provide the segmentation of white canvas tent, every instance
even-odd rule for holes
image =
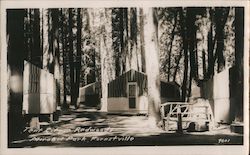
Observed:
[[[56,111],[56,101],[55,80],[52,74],[44,70],[39,68],[32,64],[26,61],[24,61],[24,65],[23,84],[23,110],[25,114],[51,114]]]

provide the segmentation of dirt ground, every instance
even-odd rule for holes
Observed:
[[[12,148],[46,147],[93,147],[128,146],[160,146],[183,145],[239,145],[243,144],[243,134],[230,133],[230,127],[226,125],[220,126],[212,131],[200,132],[188,132],[184,130],[183,134],[177,133],[174,131],[169,131],[167,132],[161,129],[152,126],[147,116],[112,115],[99,112],[94,109],[85,109],[81,108],[77,110],[70,110],[69,112],[62,114],[59,118],[59,120],[49,124],[45,123],[40,123],[40,129],[36,130],[29,128],[24,129],[25,136],[22,138],[9,143],[9,147]]]

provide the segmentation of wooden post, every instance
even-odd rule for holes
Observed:
[[[182,134],[183,133],[182,124],[182,116],[180,106],[178,106],[177,111],[177,119],[178,117],[177,124],[177,133],[181,133]]]
[[[169,123],[170,115],[168,115],[167,118],[166,122],[164,122],[164,126],[165,124],[164,129],[167,131],[169,131]]]
[[[162,127],[165,131],[165,116],[166,118],[165,114],[165,110],[164,112],[165,107],[164,106],[160,106],[161,118],[162,123]]]

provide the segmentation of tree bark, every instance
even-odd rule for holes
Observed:
[[[130,17],[130,36],[129,40],[130,46],[130,56],[131,54],[130,59],[131,69],[138,70],[139,70],[138,65],[139,67],[138,61],[137,44],[137,31],[138,33],[137,26],[137,15],[136,8],[131,8],[130,11],[130,15],[129,13]]]
[[[225,10],[221,8],[216,8],[215,11],[215,17],[216,27],[217,45],[216,52],[217,56],[218,64],[217,72],[219,72],[223,70],[225,66],[224,50],[224,38],[225,34],[224,33],[224,29],[227,19],[229,12],[229,8],[226,8]]]
[[[79,91],[80,79],[80,74],[81,64],[80,62],[82,45],[81,41],[82,33],[82,24],[81,19],[82,15],[81,15],[82,13],[80,8],[78,8],[77,11],[77,50],[76,67],[75,65],[76,69],[76,74],[75,89],[76,89],[75,91],[76,95],[75,93],[76,100],[79,95]],[[76,102],[75,105],[76,106],[78,106]]]
[[[131,30],[131,24],[130,26],[131,17],[131,8],[128,8],[127,11],[127,15],[126,13],[127,19],[127,42],[126,40],[127,44],[127,53],[125,54],[126,58],[126,71],[129,71],[131,68],[131,59],[132,55],[130,54],[132,54],[131,39],[130,41],[131,37],[131,32],[130,34]]]
[[[138,56],[137,55],[138,70],[140,72],[142,72],[142,63],[141,59],[142,55],[141,50],[142,52],[141,46],[142,48],[141,43],[141,31],[142,29],[140,21],[140,8],[137,8],[137,18],[136,16],[137,20],[137,50],[136,48],[137,52]]]
[[[112,11],[112,45],[114,50],[115,56],[115,71],[116,77],[121,76],[119,75],[123,74],[125,68],[123,63],[125,62],[124,59],[125,54],[123,53],[125,50],[124,43],[124,39],[128,39],[129,38],[124,38],[126,34],[124,31],[125,28],[126,30],[126,25],[128,24],[124,17],[126,13],[125,12],[125,8],[113,8]]]
[[[146,72],[146,68],[145,57],[145,43],[144,36],[145,38],[144,33],[144,15],[143,10],[141,7],[139,10],[140,17],[139,21],[140,19],[140,38],[141,52],[141,56],[142,68],[142,72]]]
[[[126,63],[127,65],[127,56],[129,52],[128,41],[129,36],[128,25],[128,8],[124,8],[123,11],[123,39],[122,44],[123,42],[122,51],[122,61],[120,63],[122,64],[120,64],[122,69],[121,71],[121,75],[122,74],[128,70]]]
[[[7,35],[9,39],[8,38],[7,56],[7,60],[9,80],[8,84],[9,88],[8,105],[8,138],[9,142],[16,138],[18,138],[23,130],[24,124],[23,116],[22,115],[23,93],[23,86],[22,84],[23,80],[24,58],[24,42],[23,44],[24,36],[24,19],[25,11],[21,9],[16,9],[12,10],[7,10]]]
[[[187,37],[186,24],[186,20],[184,18],[184,13],[182,8],[180,8],[179,12],[180,16],[181,32],[181,34],[183,42],[184,61],[184,71],[183,80],[181,88],[182,92],[181,90],[182,94],[181,97],[183,102],[185,102],[187,97],[187,89],[188,73],[188,60],[189,62],[188,55],[188,42]]]
[[[168,81],[170,81],[171,67],[171,55],[173,44],[174,39],[175,35],[175,31],[177,24],[177,13],[175,13],[174,22],[173,28],[171,34],[171,39],[170,44],[169,51],[168,55],[169,53],[168,58],[168,76],[167,77]]]
[[[179,69],[179,67],[180,61],[183,55],[182,56],[182,51],[180,51],[179,54],[177,61],[177,64],[176,64],[173,76],[173,80],[175,83],[176,79],[176,76]]]
[[[214,8],[210,8],[209,12],[211,25],[210,24],[210,28],[208,34],[208,66],[206,75],[206,79],[207,79],[211,78],[214,74],[214,48],[216,41],[216,33],[214,39],[213,38],[214,24],[213,26],[214,20]]]
[[[202,67],[203,79],[207,78],[206,77],[207,70],[205,69],[207,68],[206,65],[206,54],[205,50],[202,50]]]
[[[158,35],[157,37],[158,31],[158,26],[154,18],[154,13],[155,13],[152,8],[145,8],[144,13],[145,17],[148,17],[145,21],[145,32],[148,32],[144,34],[145,46],[146,66],[146,71],[148,78],[148,97],[149,103],[148,101],[149,111],[149,118],[152,122],[151,126],[156,126],[160,119],[159,107],[161,102],[160,97],[160,89],[159,68],[158,47]]]
[[[187,36],[189,37],[188,42],[189,57],[190,57],[189,61],[190,69],[189,80],[188,97],[191,97],[192,91],[192,84],[193,78],[196,82],[197,81],[198,73],[198,69],[196,59],[197,61],[196,52],[197,52],[195,46],[196,48],[196,31],[195,20],[196,16],[195,9],[193,8],[187,8],[187,17],[186,17],[188,22],[187,23]]]
[[[100,14],[101,18],[100,17],[101,22],[100,27],[101,31],[100,40],[100,47],[101,67],[101,76],[102,84],[101,82],[102,92],[101,107],[100,111],[105,112],[107,112],[107,108],[108,88],[108,82],[115,78],[115,70],[112,69],[112,65],[114,64],[113,56],[113,52],[111,48],[112,39],[111,32],[111,10],[109,9],[102,9],[104,10],[100,10]]]
[[[74,93],[75,89],[74,81],[75,75],[75,69],[74,71],[75,66],[73,58],[74,52],[73,35],[72,29],[73,27],[73,15],[72,13],[73,9],[71,8],[67,11],[69,11],[69,15],[68,19],[69,25],[68,29],[69,35],[69,58],[70,74],[70,89],[71,101],[71,105],[75,105],[76,104],[75,101],[75,91]]]
[[[42,58],[43,62],[43,67],[42,67],[43,69],[48,71],[49,69],[49,59],[50,61],[49,54],[49,42],[48,35],[49,37],[48,33],[49,29],[48,24],[49,26],[48,13],[48,9],[42,9],[42,14],[43,14],[42,18],[43,22],[43,29],[42,33],[43,31],[42,37],[43,35],[42,39],[43,37],[42,41],[43,39],[43,60]]]
[[[53,9],[51,10],[52,24],[53,26],[52,30],[51,35],[53,35],[51,43],[54,45],[52,45],[53,47],[54,65],[54,77],[56,81],[56,101],[57,105],[60,105],[60,100],[61,102],[60,95],[60,73],[60,66],[59,61],[60,57],[59,44],[59,11],[58,9]]]
[[[65,10],[61,9],[60,13],[61,17],[61,21],[60,26],[61,24],[61,30],[62,34],[61,34],[62,50],[62,69],[63,73],[62,77],[63,83],[62,81],[63,85],[63,107],[64,109],[68,109],[67,99],[67,95],[66,80],[67,73],[66,71],[67,67],[66,62],[67,64],[66,58],[66,54],[67,50],[66,45],[67,41],[66,43],[66,27],[67,25],[65,23],[65,15],[63,11]]]
[[[236,89],[234,90],[237,90],[235,95],[236,97],[237,104],[235,106],[235,117],[234,121],[237,122],[243,122],[244,120],[243,118],[244,114],[243,110],[244,110],[244,86],[244,8],[240,8],[236,7],[235,10],[235,67],[236,75],[235,73],[236,79]]]
[[[58,28],[57,26],[58,30],[57,29],[58,33],[57,36],[58,42],[57,40],[58,53],[59,57],[58,55],[59,71],[60,75],[59,76],[59,82],[60,98],[59,96],[60,100],[60,103],[61,109],[64,105],[64,85],[63,81],[64,77],[63,70],[63,47],[64,49],[63,45],[64,47],[63,38],[63,18],[62,9],[58,9]]]
[[[108,85],[107,71],[108,73],[107,68],[105,65],[105,61],[106,61],[105,57],[107,52],[105,47],[105,41],[103,36],[100,36],[100,49],[102,49],[101,56],[101,62],[102,66],[101,69],[102,89],[102,94],[101,107],[101,111],[106,112],[107,112],[107,104],[108,92],[107,83]]]

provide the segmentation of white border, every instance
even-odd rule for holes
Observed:
[[[68,0],[35,0],[21,0],[2,0],[0,3],[1,18],[0,19],[1,45],[0,43],[1,51],[1,79],[1,103],[0,107],[1,113],[1,136],[0,134],[1,142],[1,149],[0,154],[26,154],[60,154],[107,154],[111,155],[116,154],[141,154],[145,155],[158,154],[184,154],[191,155],[198,154],[196,155],[207,154],[222,154],[220,155],[228,154],[235,155],[248,154],[249,148],[248,149],[249,141],[249,70],[249,14],[249,0],[219,0],[215,1],[201,0],[188,0],[184,1],[170,0],[166,1],[162,0],[156,0],[152,1],[148,0],[128,0],[130,1],[118,0]],[[244,73],[245,77],[244,82],[244,119],[245,123],[244,128],[244,146],[194,146],[169,146],[135,147],[131,146],[131,147],[98,148],[94,147],[89,148],[85,147],[81,148],[36,148],[28,149],[24,148],[16,149],[8,149],[7,146],[7,84],[7,55],[6,32],[6,14],[5,9],[8,8],[66,8],[73,7],[71,8],[85,7],[89,8],[102,7],[176,7],[178,6],[183,7],[194,6],[200,7],[219,6],[241,6],[245,7],[245,22],[244,54]]]
[[[200,7],[205,6],[203,7],[216,6],[246,6],[250,3],[249,2],[248,0],[184,0],[180,1],[176,0],[126,0],[2,0],[0,5],[4,8],[69,8],[86,7],[90,8],[103,7],[153,7],[168,7],[185,6],[196,7],[194,6]]]

